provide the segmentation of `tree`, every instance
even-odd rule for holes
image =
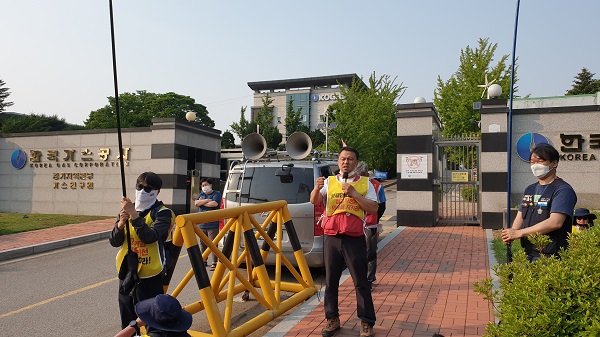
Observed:
[[[566,96],[567,95],[594,94],[600,91],[600,79],[593,79],[594,73],[591,73],[584,67],[575,77],[572,88],[566,92]]]
[[[134,93],[124,93],[119,95],[120,115],[122,127],[148,127],[152,125],[151,118],[174,118],[185,119],[185,114],[190,111],[196,112],[196,122],[202,125],[210,127],[214,127],[215,123],[209,116],[205,106],[197,103],[193,98],[170,92],[163,94],[150,93],[144,90],[139,90]],[[86,128],[91,129],[117,128],[115,100],[114,97],[108,97],[109,105],[91,112],[85,123]]]
[[[444,126],[443,135],[461,135],[469,133],[480,133],[478,122],[480,118],[479,110],[473,108],[473,102],[481,101],[483,89],[477,86],[485,83],[486,77],[489,82],[493,81],[501,86],[503,90],[500,97],[507,98],[509,94],[510,84],[510,67],[507,63],[508,55],[503,55],[496,65],[492,65],[497,44],[490,44],[487,38],[478,40],[478,47],[474,49],[468,46],[460,53],[460,64],[458,70],[445,82],[438,76],[438,86],[434,92],[434,103]],[[515,84],[517,81],[515,65]],[[518,91],[515,85],[514,91]]]
[[[236,148],[235,147],[235,140],[233,134],[228,130],[226,130],[223,134],[221,144],[221,148],[228,149]]]
[[[256,122],[248,121],[245,117],[245,112],[247,108],[246,106],[241,107],[239,123],[232,123],[230,126],[233,131],[238,137],[242,141],[247,135],[251,133],[256,132]]]
[[[10,94],[9,89],[10,88],[1,88],[5,85],[4,81],[0,79],[0,112],[4,111],[7,107],[11,106],[15,103],[6,101],[6,100]]]
[[[285,124],[286,136],[288,137],[295,132],[299,130],[299,129],[302,124],[301,118],[302,106],[296,110],[293,109],[293,99],[290,99],[287,104],[286,113]]]
[[[262,105],[261,109],[257,114],[254,121],[259,127],[260,132],[262,135],[262,130],[268,128],[266,127],[272,126],[273,116],[273,107],[270,105],[273,103],[274,99],[267,94],[266,96],[262,98]]]
[[[336,112],[330,116],[330,124],[333,120],[339,125],[334,129],[330,130],[328,135],[329,139],[328,150],[335,151],[340,150],[342,139],[348,145],[357,149],[360,154],[359,160],[364,160],[371,168],[392,173],[396,172],[396,148],[397,142],[396,119],[396,102],[403,95],[405,88],[400,84],[395,84],[395,78],[391,79],[389,75],[384,75],[379,78],[373,73],[369,79],[369,87],[365,87],[360,80],[354,79],[350,86],[340,86],[340,93],[345,98],[334,103],[329,107]]]
[[[311,139],[313,148],[316,148],[320,146],[325,143],[325,136],[320,130],[316,129],[313,131],[311,131],[308,133]]]
[[[277,128],[273,126],[269,126],[264,129],[261,129],[261,133],[265,139],[265,140],[267,144],[267,148],[273,149],[277,149],[282,141],[283,137],[282,135]]]
[[[59,119],[57,115],[49,116],[32,114],[34,115],[18,115],[9,117],[3,120],[0,127],[0,133],[14,133],[37,132],[63,131],[66,130],[77,130],[84,129],[83,126],[68,124],[63,117]]]
[[[259,128],[259,132],[265,139],[268,148],[277,149],[283,138],[276,126],[272,126],[273,122],[273,107],[270,105],[273,103],[274,99],[267,94],[266,96],[262,98],[262,105],[261,109],[257,114],[255,121]]]

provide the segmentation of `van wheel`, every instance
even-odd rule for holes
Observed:
[[[250,295],[249,291],[246,290],[246,292],[245,290],[241,298],[244,302],[249,300]]]

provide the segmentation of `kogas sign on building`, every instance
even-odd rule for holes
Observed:
[[[559,136],[561,145],[560,147],[556,147],[560,154],[560,161],[589,161],[598,160],[597,157],[594,153],[588,153],[588,150],[594,151],[600,149],[600,134],[590,134],[586,135],[580,134],[567,134],[561,133]],[[516,145],[516,149],[517,153],[522,160],[529,162],[529,156],[532,149],[537,145],[543,143],[549,143],[548,139],[543,135],[536,133],[527,133],[520,137]],[[585,145],[587,142],[589,145]]]
[[[312,94],[311,96],[311,100],[312,102],[325,101],[335,100],[339,99],[343,99],[343,96],[339,93],[323,93],[321,94]]]

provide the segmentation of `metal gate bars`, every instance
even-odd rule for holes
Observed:
[[[480,146],[480,136],[458,136],[457,137],[441,138],[435,141],[434,166],[434,188],[438,188],[434,195],[434,212],[437,225],[473,225],[480,224],[480,200],[479,196],[480,186],[478,174],[479,170]]]

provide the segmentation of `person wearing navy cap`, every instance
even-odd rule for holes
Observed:
[[[585,208],[579,208],[575,210],[574,217],[572,232],[574,233],[578,233],[585,230],[589,229],[593,225],[593,221],[597,218],[595,214],[590,213],[589,209]]]
[[[192,326],[192,315],[183,309],[177,299],[167,294],[160,294],[153,298],[141,301],[135,305],[135,310],[138,318],[130,322],[129,326],[120,331],[115,337],[130,337],[139,332],[139,327],[146,326],[146,334],[142,336],[155,337],[186,337],[191,336],[186,332]]]

